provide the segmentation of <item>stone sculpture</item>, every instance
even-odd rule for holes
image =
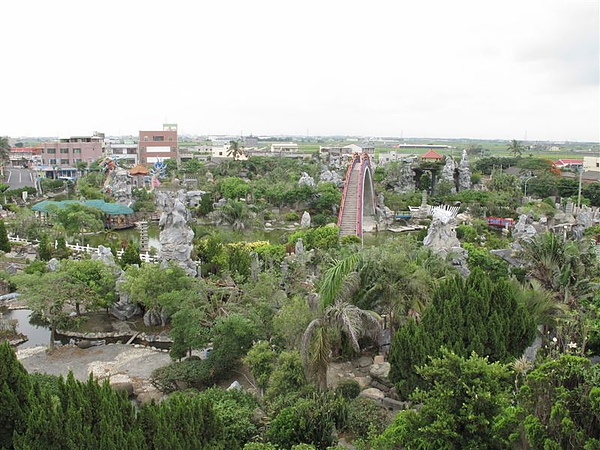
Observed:
[[[192,241],[194,236],[194,232],[187,224],[189,213],[180,197],[185,195],[183,191],[179,191],[176,197],[162,192],[159,199],[157,199],[162,207],[162,213],[159,221],[159,225],[161,229],[159,236],[161,247],[159,257],[163,263],[173,262],[184,269],[189,275],[194,276],[196,272],[195,264],[191,259],[191,253],[193,248]]]
[[[301,223],[300,221],[301,228],[310,228],[311,224],[311,217],[309,212],[305,211],[304,212],[301,218]]]
[[[116,168],[109,179],[109,185],[107,186],[107,190],[111,195],[116,203],[128,206],[133,203],[133,198],[132,191],[133,183],[132,178],[126,169]]]

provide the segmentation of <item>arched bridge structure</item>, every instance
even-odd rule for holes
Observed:
[[[340,238],[350,235],[355,235],[362,238],[364,228],[370,228],[375,225],[376,199],[373,184],[373,171],[368,153],[359,154],[355,153],[347,170],[338,219],[339,233]]]

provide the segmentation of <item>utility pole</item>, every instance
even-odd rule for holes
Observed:
[[[584,171],[583,167],[579,167],[581,168],[578,168],[579,176],[578,195],[577,205],[579,209],[581,206],[581,202],[582,182],[582,175]]]

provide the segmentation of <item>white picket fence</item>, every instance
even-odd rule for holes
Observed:
[[[83,253],[100,254],[100,251],[98,247],[84,246],[77,244],[68,244],[67,242],[66,246],[71,250],[78,253]],[[142,262],[151,263],[158,263],[160,262],[158,257],[154,255],[149,254],[149,251],[144,253],[140,253],[140,258]],[[30,241],[26,239],[21,238],[17,235],[15,236],[9,235],[8,237],[10,242],[27,244],[32,245],[38,245],[40,241]],[[124,250],[118,250],[117,253],[117,257],[120,258],[124,252]],[[54,247],[57,247],[58,243],[55,241]]]

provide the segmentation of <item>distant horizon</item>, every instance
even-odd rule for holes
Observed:
[[[252,137],[267,141],[271,138],[286,138],[311,140],[322,139],[356,139],[365,141],[392,140],[397,141],[408,140],[412,141],[417,140],[454,141],[496,141],[509,142],[514,139],[520,142],[570,143],[593,144],[600,145],[600,141],[557,139],[528,139],[506,138],[455,137],[407,136],[381,135],[355,135],[333,134],[313,135],[291,134],[284,133],[276,134],[250,134],[246,135],[232,134],[198,133],[182,132],[178,131],[178,136],[187,136],[196,138],[201,137],[220,137],[229,138],[233,137],[244,138]],[[51,135],[39,135],[35,136],[31,135],[13,136],[0,134],[0,136],[5,136],[12,140],[21,140],[34,139],[38,140],[45,139],[57,139],[80,136],[83,137],[93,136],[94,132],[86,133]],[[138,134],[114,134],[96,130],[97,133],[104,133],[105,138],[124,138],[128,137],[137,138]]]

